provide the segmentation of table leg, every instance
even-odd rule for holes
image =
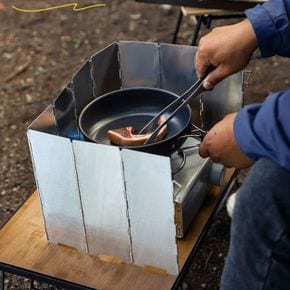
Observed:
[[[183,13],[181,9],[180,10],[180,11],[177,22],[173,38],[172,43],[175,44],[176,44],[178,36],[179,31],[183,16]]]
[[[0,271],[1,275],[0,285],[0,289],[3,290],[5,289],[5,272],[4,271]]]
[[[28,289],[32,290],[35,289],[34,286],[34,279],[30,279],[30,288]]]
[[[197,16],[196,19],[197,17],[197,22],[193,37],[192,44],[190,45],[195,46],[197,42],[198,36],[201,26],[203,20],[203,16]]]

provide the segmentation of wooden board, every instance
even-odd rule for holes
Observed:
[[[186,16],[206,16],[210,15],[212,16],[237,15],[244,15],[241,12],[233,10],[214,9],[203,8],[187,7],[181,7],[181,10],[185,17]]]
[[[115,264],[104,262],[95,257],[79,252],[72,248],[50,244],[46,239],[41,214],[40,204],[38,198],[37,193],[34,193],[20,209],[0,231],[0,262],[19,267],[39,273],[51,276],[94,288],[107,290],[165,290],[171,289],[176,277],[169,275],[162,275],[146,271],[142,268],[131,264]],[[209,193],[204,204],[192,224],[189,232],[186,237],[178,242],[179,250],[179,263],[182,267],[184,263],[208,219],[220,196],[220,189],[214,186]],[[233,170],[228,170],[227,181],[233,173]]]
[[[204,1],[198,0],[136,0],[136,2],[140,2],[154,4],[168,4],[180,6],[191,7],[197,7],[211,9],[219,9],[243,11],[249,8],[251,8],[258,4],[262,4],[266,2],[268,0],[218,0],[220,1],[212,0],[208,0]]]

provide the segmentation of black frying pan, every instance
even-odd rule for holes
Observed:
[[[107,136],[107,130],[131,126],[138,131],[163,108],[178,97],[176,94],[161,89],[151,88],[130,88],[115,91],[108,93],[94,100],[85,107],[82,111],[79,118],[79,126],[86,139],[101,144],[111,144]],[[168,127],[167,134],[164,140],[151,144],[141,146],[127,147],[126,148],[162,155],[169,155],[182,145],[185,139],[179,137],[186,134],[190,131],[191,111],[190,107],[186,106],[179,111],[167,124]],[[170,111],[164,115],[170,115]]]

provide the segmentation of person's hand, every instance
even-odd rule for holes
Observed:
[[[201,77],[206,70],[208,66],[213,65],[217,68],[207,76],[204,82],[204,87],[207,89],[211,89],[219,82],[228,76],[243,69],[248,63],[254,51],[257,47],[257,41],[256,36],[250,21],[247,19],[237,24],[231,25],[213,29],[210,33],[200,39],[199,46],[196,55],[195,66],[198,77]]]
[[[221,163],[227,167],[244,168],[250,167],[254,162],[244,154],[235,140],[233,125],[237,113],[232,113],[225,116],[223,120],[217,123],[206,135],[203,141],[200,146],[199,152],[202,158],[209,157],[215,162]]]

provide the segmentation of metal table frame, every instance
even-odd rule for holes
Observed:
[[[5,274],[8,273],[13,274],[17,276],[21,276],[29,279],[30,281],[30,285],[29,289],[38,289],[34,287],[34,281],[36,281],[46,283],[56,287],[61,287],[67,289],[77,290],[94,289],[92,288],[86,287],[78,284],[57,278],[49,276],[21,268],[3,263],[0,263],[1,280],[0,281],[0,289],[3,290],[5,289]]]
[[[212,20],[225,19],[231,19],[244,18],[245,16],[239,12],[237,11],[236,15],[234,13],[230,15],[208,15],[196,16],[197,22],[196,26],[194,30],[192,41],[191,45],[194,46],[197,44],[197,41],[201,26],[203,23],[208,29],[212,26],[211,25]],[[175,44],[177,43],[177,39],[183,17],[183,13],[184,12],[180,11],[176,25],[176,26],[173,37],[172,43]]]

